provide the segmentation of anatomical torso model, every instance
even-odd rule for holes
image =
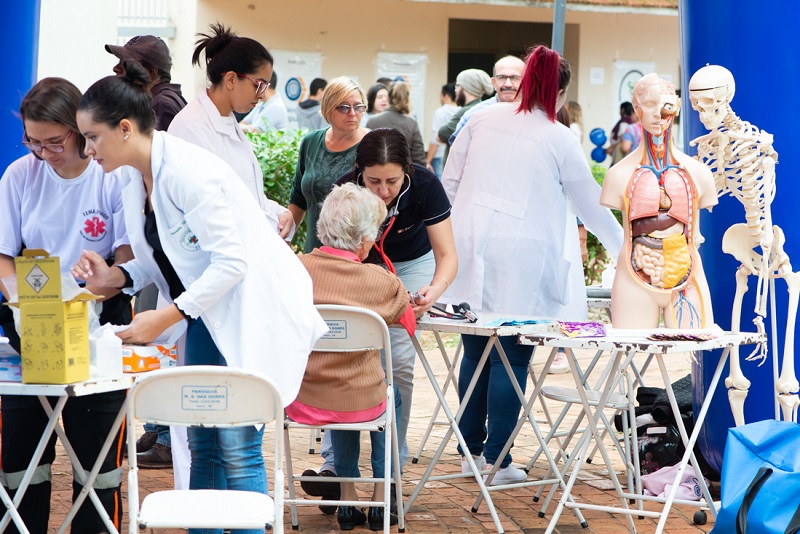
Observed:
[[[698,226],[698,210],[716,205],[716,191],[712,174],[708,168],[672,146],[671,127],[681,105],[672,84],[654,74],[647,74],[634,87],[632,103],[643,128],[643,142],[624,159],[609,169],[602,190],[601,203],[609,208],[622,210],[625,244],[618,260],[612,291],[612,323],[615,328],[652,328],[658,326],[662,311],[665,326],[672,328],[702,328],[714,324],[708,288],[697,248],[702,240]]]

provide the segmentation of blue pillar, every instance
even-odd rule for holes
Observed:
[[[686,151],[693,154],[696,150],[688,148],[688,141],[706,133],[688,99],[688,81],[697,70],[707,64],[719,64],[731,71],[736,81],[736,91],[731,107],[740,118],[774,135],[774,147],[780,156],[776,171],[777,194],[772,206],[773,222],[784,230],[787,239],[785,250],[794,261],[794,270],[800,269],[800,238],[797,200],[800,196],[800,151],[796,150],[800,109],[796,102],[797,89],[800,85],[800,69],[796,57],[800,44],[800,33],[795,26],[800,6],[780,0],[680,0],[680,9],[683,121]],[[725,195],[711,213],[704,212],[701,217],[701,231],[706,239],[700,250],[710,287],[716,323],[725,329],[730,327],[737,261],[721,251],[721,240],[726,229],[734,223],[745,222],[743,206],[736,199]],[[767,331],[770,336],[770,358],[759,368],[755,363],[742,361],[743,372],[752,383],[745,405],[745,421],[752,422],[774,417],[774,394],[772,358],[772,335],[767,317]],[[722,383],[715,396],[700,446],[713,467],[719,469],[728,426],[734,426],[725,388]],[[701,363],[693,369],[695,388],[695,407],[699,407],[719,354],[706,353]],[[785,282],[776,281],[779,360],[782,353],[788,300]],[[755,278],[751,277],[742,310],[741,330],[753,330]],[[741,359],[749,354],[752,347],[742,347]]]
[[[5,3],[3,7],[4,29],[0,36],[0,49],[5,50],[5,59],[3,82],[0,86],[0,166],[3,170],[14,160],[24,154],[27,150],[21,145],[22,127],[20,120],[16,115],[23,97],[36,81],[38,50],[40,0],[26,0]]]

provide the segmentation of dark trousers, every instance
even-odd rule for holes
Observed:
[[[127,390],[70,398],[65,405],[62,416],[64,430],[85,472],[90,471],[127,394]],[[36,396],[2,396],[2,467],[8,478],[19,479],[14,474],[26,471],[47,422],[47,416]],[[55,435],[53,433],[39,462],[39,471],[24,495],[19,511],[24,522],[32,534],[47,534],[47,530],[50,508],[50,466],[55,458]],[[120,468],[125,441],[124,425],[116,435],[101,468],[95,487],[96,493],[114,524],[119,528],[122,520],[122,499],[120,489],[122,472]],[[94,534],[108,531],[88,497],[72,522],[72,532]],[[73,502],[83,487],[73,479]],[[17,482],[10,482],[9,494],[14,498]],[[12,523],[6,532],[17,533],[16,527]],[[51,405],[55,404],[56,398],[50,398]],[[0,511],[5,512],[5,508],[0,502]]]

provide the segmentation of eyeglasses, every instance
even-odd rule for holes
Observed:
[[[31,151],[35,153],[40,153],[45,149],[52,153],[60,153],[64,152],[66,144],[70,138],[73,130],[69,130],[63,142],[57,143],[46,144],[34,143],[27,140],[27,134],[24,134],[22,144]]]
[[[335,107],[336,110],[343,115],[348,115],[352,109],[355,114],[362,114],[366,112],[367,106],[363,104],[360,104],[353,106],[347,104],[343,104]]]
[[[495,80],[496,80],[501,83],[505,83],[507,81],[511,81],[512,83],[516,83],[520,81],[521,80],[521,76],[517,75],[507,75],[499,74],[494,76]]]
[[[237,76],[248,79],[253,82],[256,86],[256,96],[261,96],[270,86],[270,82],[265,82],[261,80],[255,79],[249,76],[242,74],[234,72]]]

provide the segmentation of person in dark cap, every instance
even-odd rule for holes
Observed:
[[[156,117],[156,130],[166,131],[176,114],[184,108],[187,102],[182,95],[180,85],[171,83],[171,73],[172,62],[169,49],[161,38],[150,35],[132,37],[124,46],[105,44],[106,51],[116,56],[121,61],[112,69],[117,76],[124,75],[122,65],[125,60],[133,60],[142,65],[147,71],[151,82],[147,87],[152,95],[151,105]],[[143,469],[172,468],[172,454],[170,430],[168,426],[148,423],[144,427],[145,433],[137,440],[138,466]],[[158,289],[152,284],[147,286],[137,295],[134,308],[135,313],[156,309],[158,298]]]
[[[150,77],[151,83],[148,88],[152,95],[152,107],[157,119],[156,130],[166,131],[175,115],[186,105],[186,101],[182,95],[180,85],[171,83],[171,73],[172,62],[169,49],[166,44],[161,38],[150,35],[132,37],[124,46],[105,44],[105,50],[121,60],[113,69],[117,75],[122,75],[122,62],[128,58],[141,64],[147,71]]]

